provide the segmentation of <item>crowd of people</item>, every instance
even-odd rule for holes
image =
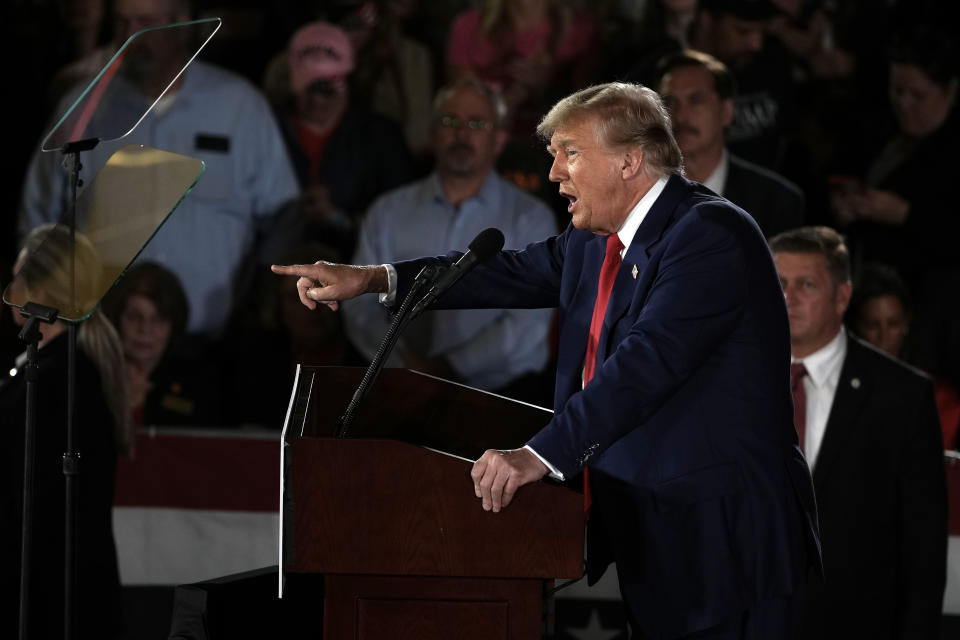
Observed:
[[[130,135],[84,152],[81,180],[89,186],[115,150],[132,141],[204,160],[204,174],[87,323],[105,338],[85,342],[83,366],[97,371],[84,394],[99,397],[91,411],[111,425],[98,441],[109,464],[127,449],[130,425],[280,428],[296,364],[364,365],[387,327],[388,313],[374,298],[346,302],[339,314],[323,306],[311,314],[291,298],[291,284],[269,273],[268,264],[328,262],[387,263],[464,248],[477,232],[492,225],[504,231],[507,249],[519,249],[569,227],[568,202],[550,181],[551,159],[536,134],[537,124],[558,98],[593,84],[616,81],[642,83],[658,92],[670,114],[686,175],[748,212],[771,243],[790,315],[795,360],[820,354],[793,382],[795,404],[812,403],[805,452],[812,468],[843,449],[829,436],[832,421],[855,422],[828,412],[851,388],[868,390],[877,416],[899,416],[881,400],[914,391],[917,410],[887,434],[870,434],[878,451],[847,456],[869,462],[903,449],[897,463],[927,470],[934,457],[928,430],[935,425],[943,448],[960,449],[960,252],[953,246],[960,219],[951,200],[950,156],[958,140],[957,108],[960,56],[952,31],[960,22],[948,2],[838,0],[516,0],[342,0],[260,3],[177,0],[32,0],[12,8],[10,42],[35,53],[34,64],[10,70],[19,95],[8,150],[16,168],[7,172],[0,252],[0,284],[10,284],[39,230],[58,235],[70,185],[59,154],[40,151],[40,141],[125,40],[141,29],[222,15],[222,28]],[[392,363],[546,406],[551,405],[557,365],[557,314],[548,310],[457,310],[426,313],[398,345]],[[127,51],[129,102],[99,108],[144,111],[193,53],[186,38],[157,38]],[[893,624],[925,626],[937,583],[939,495],[929,511],[901,512],[919,531],[908,543],[928,553],[918,559],[902,552],[902,565],[917,568],[923,601]],[[851,541],[879,522],[846,523],[849,486],[832,503],[822,468],[812,476],[825,514],[824,539]],[[0,370],[16,372],[22,364],[17,311],[0,306]],[[920,471],[880,496],[934,488],[939,480]],[[0,383],[0,406],[21,407],[22,393],[15,376]],[[936,411],[926,416],[924,375],[932,379]],[[844,594],[821,592],[827,616]],[[43,341],[60,346],[59,331],[48,329]],[[899,538],[877,552],[901,553]],[[51,345],[47,368],[63,360]],[[101,355],[122,348],[123,362]],[[892,357],[882,359],[859,339]],[[825,551],[827,571],[838,559]],[[890,515],[880,499],[870,504]]]
[[[199,182],[139,258],[171,273],[153,282],[168,300],[184,294],[174,319],[158,308],[159,316],[175,325],[185,320],[159,368],[131,367],[131,388],[156,395],[137,416],[146,423],[278,426],[284,411],[252,408],[249,416],[224,401],[251,377],[275,380],[275,372],[257,373],[263,337],[278,331],[275,311],[260,308],[269,289],[264,267],[309,244],[338,260],[388,260],[465,245],[474,227],[521,224],[507,244],[518,247],[567,225],[565,204],[546,179],[549,164],[533,132],[538,120],[558,97],[592,83],[622,79],[651,86],[666,98],[688,175],[752,213],[767,237],[808,223],[834,226],[849,238],[856,280],[876,262],[895,270],[910,298],[910,327],[895,353],[937,378],[947,444],[954,431],[960,381],[960,331],[956,331],[958,264],[949,240],[957,218],[949,212],[948,154],[952,145],[958,56],[945,27],[951,15],[936,4],[709,0],[581,3],[550,0],[427,3],[347,0],[254,8],[238,2],[221,5],[183,0],[90,0],[84,3],[38,2],[18,7],[15,38],[52,25],[36,23],[46,3],[56,10],[57,46],[45,49],[41,72],[22,80],[26,87],[19,150],[30,162],[8,175],[10,189],[0,266],[7,274],[28,231],[62,217],[67,181],[57,153],[41,153],[38,141],[121,43],[139,29],[222,13],[224,27],[131,135],[116,144],[102,143],[85,157],[82,179],[89,182],[119,144],[136,142],[200,158],[207,166]],[[479,327],[499,322],[476,314],[459,320],[427,315],[394,360],[492,390],[511,389],[525,399],[549,405],[553,358],[549,314],[516,328],[510,322],[479,337]],[[384,323],[375,310],[347,309],[345,325],[332,324],[345,363],[358,364],[371,354]],[[435,99],[437,89],[466,78],[490,88],[499,113],[493,118],[464,117]],[[167,62],[150,66],[153,76],[171,77],[190,53],[183,49],[152,53]],[[521,191],[539,200],[537,219],[508,220]],[[8,364],[20,351],[7,316],[0,355]],[[478,365],[506,354],[501,371],[478,374]],[[407,241],[396,235],[420,228],[431,232]],[[433,190],[439,209],[432,214],[426,190]],[[529,363],[514,348],[523,342]]]

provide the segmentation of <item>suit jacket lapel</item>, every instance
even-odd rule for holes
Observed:
[[[814,484],[818,492],[822,490],[831,470],[838,462],[842,463],[843,454],[847,449],[856,430],[854,426],[857,422],[869,394],[872,381],[862,359],[862,347],[853,336],[848,336],[847,352],[843,365],[821,445],[813,472]]]
[[[639,227],[625,255],[613,288],[606,312],[598,353],[601,361],[607,357],[608,351],[606,347],[608,331],[625,313],[634,297],[637,284],[645,280],[641,275],[646,269],[653,249],[663,236],[664,232],[672,218],[678,202],[688,192],[688,183],[678,176],[672,176]],[[635,266],[638,274],[635,279],[632,272]]]

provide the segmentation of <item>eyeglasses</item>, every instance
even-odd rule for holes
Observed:
[[[493,128],[493,123],[485,120],[480,120],[472,119],[464,120],[458,117],[446,115],[439,118],[439,123],[442,127],[452,129],[459,129],[465,126],[470,129],[476,131],[482,130],[487,132]]]

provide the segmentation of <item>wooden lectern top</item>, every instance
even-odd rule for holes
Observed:
[[[323,438],[335,431],[336,421],[364,373],[361,369],[300,367],[285,431],[283,566],[287,572],[320,572],[330,574],[523,578],[579,578],[583,572],[584,517],[581,494],[543,481],[520,488],[509,507],[498,514],[483,511],[473,491],[470,462],[489,448],[517,448],[548,422],[551,411],[408,370],[386,369],[357,413],[348,439]]]

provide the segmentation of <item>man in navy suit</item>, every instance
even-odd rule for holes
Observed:
[[[849,253],[839,233],[826,227],[802,227],[776,236],[770,242],[785,294],[790,324],[798,426],[815,485],[824,545],[824,581],[814,580],[808,589],[801,638],[813,640],[939,638],[947,556],[946,491],[940,427],[930,378],[847,333],[842,320],[852,292]]]
[[[810,567],[819,567],[819,547],[812,483],[793,428],[789,378],[789,329],[782,291],[764,238],[748,214],[682,176],[682,162],[666,110],[655,92],[638,85],[614,83],[585,89],[558,102],[537,128],[555,159],[550,175],[568,201],[573,223],[563,233],[518,251],[503,251],[470,273],[439,301],[446,307],[559,307],[559,345],[554,417],[523,449],[486,452],[473,466],[474,489],[485,510],[505,509],[519,487],[549,474],[567,480],[589,466],[592,501],[588,537],[588,576],[591,583],[615,560],[628,617],[636,638],[791,638],[798,624],[799,601]],[[423,264],[449,264],[458,254],[365,268],[323,264],[274,267],[274,272],[299,275],[298,292],[304,304],[312,308],[368,292],[385,292],[400,299]]]
[[[670,111],[674,133],[684,157],[685,175],[690,179],[701,183],[751,214],[766,237],[801,226],[804,218],[805,197],[798,187],[779,175],[730,153],[726,147],[724,137],[726,129],[733,123],[736,87],[733,75],[723,63],[708,54],[693,50],[686,50],[664,58],[659,64],[659,92]]]

